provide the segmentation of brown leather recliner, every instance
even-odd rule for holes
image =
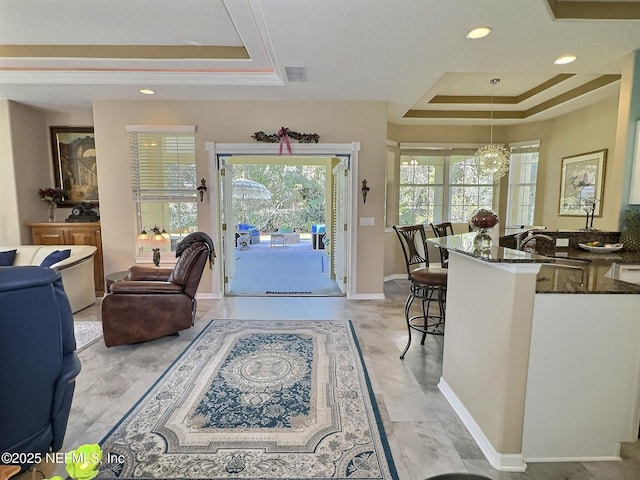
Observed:
[[[174,269],[143,266],[130,266],[126,279],[111,284],[109,293],[102,300],[102,324],[106,347],[144,342],[174,334],[193,325],[197,306],[195,295],[207,260],[212,265],[214,256],[213,245],[210,238],[201,232],[197,232],[186,237],[179,245],[176,254],[178,258]]]

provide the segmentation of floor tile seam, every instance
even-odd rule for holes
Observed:
[[[411,420],[407,421],[399,422],[392,422],[394,430],[392,431],[396,432],[395,424],[404,425],[409,425],[402,427],[401,431],[413,429],[422,437],[421,432],[425,431],[423,430],[418,431],[418,429],[414,427],[421,425],[438,425],[448,441],[451,452],[455,452],[455,455],[462,465],[466,466],[463,459],[459,456],[458,452],[443,426],[442,422],[434,420],[435,421],[422,421],[418,422]],[[410,451],[406,450],[410,448],[413,448],[416,444],[406,445],[398,438],[398,442],[402,455],[403,460],[407,463],[412,456]],[[426,478],[422,475],[416,477],[407,464],[406,469],[409,473],[411,479],[419,480],[423,480]]]

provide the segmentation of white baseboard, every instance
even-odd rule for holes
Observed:
[[[385,297],[384,293],[380,293],[376,294],[372,294],[349,294],[347,297],[348,300],[383,300],[386,298]]]
[[[503,454],[496,451],[479,426],[451,388],[449,386],[445,380],[441,377],[438,387],[448,401],[476,442],[490,464],[495,469],[500,471],[515,472],[524,472],[527,467],[522,454]]]
[[[383,281],[385,282],[393,280],[398,280],[398,279],[402,280],[406,280],[407,279],[407,275],[406,273],[404,274],[393,274],[385,276],[384,275]]]
[[[210,299],[218,300],[222,298],[222,295],[214,293],[197,293],[196,295],[196,299],[198,300],[202,299],[203,300],[212,300]]]
[[[527,457],[525,462],[534,463],[541,463],[564,462],[585,462],[618,461],[622,461],[622,458],[619,456],[595,456],[593,457],[543,457],[533,458]]]

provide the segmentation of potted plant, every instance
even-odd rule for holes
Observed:
[[[45,188],[39,188],[39,195],[41,200],[48,203],[48,218],[49,222],[55,221],[55,210],[58,204],[63,201],[64,197],[64,192],[62,189],[50,187]]]

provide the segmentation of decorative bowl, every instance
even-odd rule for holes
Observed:
[[[622,243],[612,244],[608,244],[604,243],[600,245],[591,245],[580,243],[577,245],[584,250],[591,252],[601,253],[608,252],[614,252],[618,251],[622,249],[624,245]]]

